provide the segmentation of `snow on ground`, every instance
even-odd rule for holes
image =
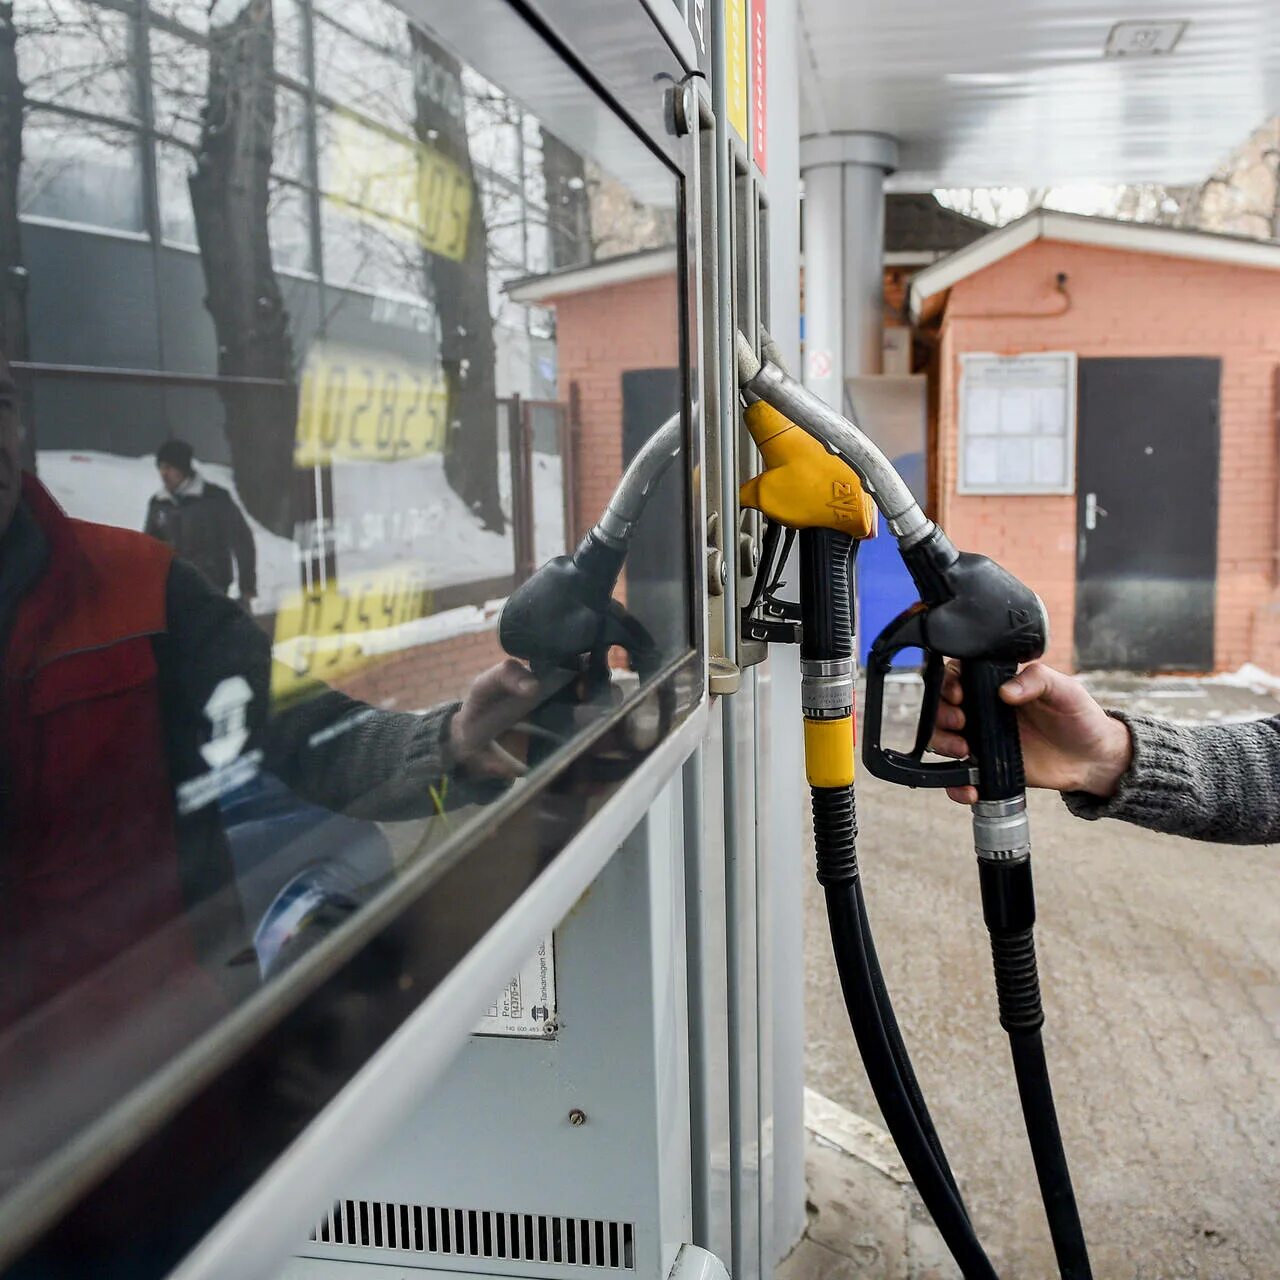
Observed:
[[[562,463],[558,455],[533,452],[533,479],[535,562],[541,563],[568,551],[564,524]],[[509,453],[503,451],[499,456],[499,489],[502,509],[508,520],[512,518],[511,493],[512,489]]]
[[[392,464],[335,464],[333,478],[339,575],[370,571],[408,561],[422,567],[429,589],[505,576],[513,571],[512,535],[484,529],[449,485],[440,454]],[[39,476],[64,508],[74,517],[139,530],[144,526],[147,504],[160,485],[152,456],[128,457],[90,450],[52,450],[38,453]],[[285,596],[299,589],[299,572],[295,545],[249,518],[258,554],[258,611],[273,612]],[[540,561],[564,550],[561,464],[554,455],[534,454],[535,544]],[[240,502],[229,465],[200,463],[197,467],[206,478],[230,490]],[[499,486],[505,513],[511,515],[511,486],[506,454],[499,456]]]
[[[1280,678],[1252,663],[1246,663],[1234,672],[1211,677],[1209,682],[1227,687],[1245,688],[1257,693],[1266,692],[1280,692]]]
[[[37,453],[37,468],[40,479],[71,517],[142,531],[149,500],[161,488],[153,456],[130,457],[89,450],[50,450]],[[256,545],[258,586],[257,611],[273,612],[284,594],[298,589],[298,577],[292,540],[273,534],[247,515]],[[242,508],[228,465],[198,464],[198,470],[209,480],[231,491]]]

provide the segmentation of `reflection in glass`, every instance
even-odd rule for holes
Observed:
[[[180,146],[161,142],[156,145],[156,179],[161,238],[164,242],[193,249],[198,248],[198,244],[189,188],[189,179],[195,165],[195,158],[192,152]]]
[[[272,171],[294,181],[304,181],[307,176],[306,139],[307,117],[305,101],[301,95],[279,85],[275,92],[275,117],[272,135]]]
[[[23,127],[23,163],[20,184],[20,213],[124,231],[142,231],[145,227],[140,153],[136,135],[116,127],[49,112],[30,111]]]
[[[326,278],[339,289],[365,292],[384,299],[402,298],[411,307],[428,303],[430,298],[426,276],[420,262],[420,254],[406,247],[395,220],[389,216],[361,218],[350,205],[341,208],[334,200],[325,199],[321,208],[322,241],[324,245]],[[352,309],[353,301],[344,297],[333,304],[344,311]]]
[[[163,138],[178,141],[193,149],[199,142],[201,124],[200,113],[203,106],[208,75],[209,53],[200,45],[157,27],[150,31],[150,66],[152,105],[157,133]]]
[[[52,1],[21,7],[16,65],[53,100],[0,124],[21,133],[20,183],[22,235],[0,234],[0,274],[20,267],[31,283],[23,305],[0,311],[0,338],[30,410],[20,432],[15,389],[0,378],[0,660],[31,695],[5,726],[0,751],[16,782],[0,801],[0,828],[16,853],[0,889],[0,912],[22,924],[0,935],[0,1166],[11,1183],[345,921],[406,868],[465,835],[479,806],[523,801],[545,769],[609,717],[619,721],[570,767],[570,818],[581,823],[599,778],[625,776],[671,720],[670,688],[655,679],[690,647],[686,472],[679,465],[681,388],[674,176],[582,86],[545,103],[520,101],[392,5],[155,1],[151,24],[112,6]],[[664,466],[653,471],[625,539],[588,540],[629,464],[645,468],[663,423]],[[574,575],[589,577],[589,608],[557,602]],[[303,17],[315,25],[316,83],[301,60]],[[141,34],[147,32],[152,93],[142,95]],[[623,281],[596,268],[618,255],[631,260]],[[102,71],[84,86],[67,72],[78,61]],[[143,172],[155,161],[155,202],[144,196]],[[139,234],[89,235],[72,223]]]
[[[300,83],[305,83],[307,77],[305,59],[304,7],[300,0],[273,0],[272,6],[275,32],[275,66],[278,73],[290,77]]]
[[[314,268],[312,257],[312,233],[309,197],[304,188],[273,178],[270,189],[268,219],[269,240],[273,263],[278,271],[311,272]]]
[[[124,120],[134,120],[139,113],[133,25],[127,14],[84,0],[19,0],[13,5],[18,73],[31,100]]]
[[[340,103],[364,117],[403,135],[413,133],[415,90],[414,69],[405,55],[405,20],[397,10],[382,4],[367,5],[331,4],[317,7],[315,30],[316,89],[331,103]]]
[[[210,7],[208,0],[150,0],[150,8],[154,14],[170,20],[194,32],[202,34],[208,32]]]

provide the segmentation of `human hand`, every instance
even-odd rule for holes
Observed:
[[[479,674],[449,722],[449,752],[455,762],[463,764],[474,775],[497,778],[513,778],[524,772],[521,761],[497,743],[498,739],[520,721],[543,697],[540,683],[525,666],[514,659],[509,658]]]
[[[1027,785],[1063,791],[1085,791],[1103,798],[1111,796],[1132,760],[1132,742],[1126,725],[1108,716],[1079,682],[1038,661],[1029,665],[999,688],[1001,700],[1016,708]],[[948,663],[930,748],[941,754],[964,759],[969,753],[963,734],[965,721],[958,664]],[[947,788],[949,798],[966,805],[977,801],[976,787]]]

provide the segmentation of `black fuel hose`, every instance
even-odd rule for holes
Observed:
[[[822,536],[804,538],[807,548],[802,554],[802,598],[820,602],[810,607],[807,627],[802,628],[802,659],[853,659],[851,567],[859,545],[843,534],[824,530]],[[957,1200],[961,1195],[913,1069],[888,993],[868,919],[860,876],[854,879],[863,945],[880,1015],[896,1067],[933,1155]],[[856,846],[856,803],[855,799],[853,835]]]
[[[818,857],[818,879],[823,883],[837,969],[849,1017],[870,1084],[886,1124],[922,1200],[966,1280],[995,1280],[996,1273],[977,1239],[962,1202],[934,1154],[896,1064],[881,1014],[864,943],[864,918],[857,881],[856,859],[852,852],[854,824],[852,794],[840,795],[838,789],[814,789],[814,826]]]
[[[1016,664],[969,660],[962,667],[966,738],[978,775],[978,802],[974,807],[974,831],[984,918],[990,935],[1000,1021],[1008,1035],[1020,1102],[1060,1275],[1065,1280],[1091,1280],[1092,1273],[1053,1098],[1041,1028],[1044,1021],[1034,942],[1035,907],[1029,836],[1025,815],[1025,783],[1019,731],[1014,709],[999,699],[999,686],[1016,672]]]
[[[855,1038],[878,1105],[910,1176],[966,1280],[996,1280],[996,1274],[976,1237],[925,1104],[892,1011],[867,921],[856,857],[856,806],[851,775],[833,785],[811,785],[817,876],[824,889],[837,969]],[[852,626],[848,568],[853,544],[848,535],[818,529],[801,531],[802,688],[808,724],[843,723],[852,743],[852,683]]]
[[[881,1018],[895,1064],[925,1137],[943,1176],[954,1194],[967,1218],[968,1213],[926,1103],[898,1025],[882,972],[869,922],[860,874],[855,882],[864,949]]]

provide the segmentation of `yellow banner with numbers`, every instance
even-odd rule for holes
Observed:
[[[377,654],[408,647],[393,638],[392,630],[423,617],[432,609],[422,567],[405,564],[347,576],[286,597],[276,615],[273,646],[272,696],[286,699],[303,692],[316,681],[327,682],[349,674],[367,664]]]
[[[432,146],[392,133],[344,112],[334,112],[331,148],[325,155],[325,199],[351,216],[378,224],[391,233],[412,240],[434,253],[459,262],[465,257],[473,193],[472,181],[462,167]]]
[[[729,122],[745,142],[748,136],[748,78],[746,0],[723,0],[724,6],[726,99]]]
[[[448,389],[441,373],[386,354],[328,344],[315,344],[310,350],[302,375],[295,440],[294,463],[300,468],[329,465],[333,460],[390,462],[444,451],[448,425]]]

